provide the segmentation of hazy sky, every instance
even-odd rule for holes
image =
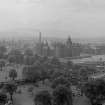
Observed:
[[[47,32],[52,33],[49,35],[53,35],[53,31],[54,32],[60,32],[65,33],[64,35],[68,34],[72,34],[73,37],[81,37],[86,36],[90,37],[99,36],[105,36],[105,0],[0,0],[0,30],[23,29],[28,28],[37,29],[41,29],[39,30]]]

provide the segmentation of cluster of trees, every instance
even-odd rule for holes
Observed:
[[[35,96],[35,99],[34,100],[36,105],[41,105],[39,104],[44,105],[73,105],[73,97],[71,89],[66,86],[61,84],[61,85],[56,86],[53,90],[52,92],[46,91],[46,90],[38,92]],[[103,105],[104,102],[105,104],[105,80],[100,79],[100,80],[89,81],[82,87],[80,88],[84,90],[83,91],[84,95],[88,98],[90,102],[86,104],[97,105]]]
[[[65,78],[73,85],[81,85],[79,84],[84,83],[88,81],[88,78],[90,74],[94,74],[97,70],[95,68],[91,68],[84,66],[79,65],[75,65],[71,62],[70,61],[66,63],[63,63],[59,61],[60,60],[54,57],[50,58],[46,57],[38,57],[38,58],[34,64],[32,62],[32,65],[25,65],[23,68],[22,75],[23,73],[23,78],[26,79],[35,81],[40,80],[44,81],[45,79],[49,79],[49,82],[50,80],[53,84],[53,81],[59,77],[61,77],[61,76]]]
[[[71,90],[66,87],[62,85],[57,86],[55,89],[54,89],[52,93],[51,93],[48,91],[47,90],[41,91],[38,93],[36,95],[34,99],[35,104],[37,105],[41,104],[42,105],[53,105],[51,104],[56,105],[73,105],[72,98],[72,92],[70,91]]]
[[[7,84],[2,84],[2,86],[0,88],[1,88],[0,97],[0,104],[3,105],[7,103],[9,99],[10,101],[11,99],[11,101],[13,105],[13,95],[16,91],[17,89],[17,85],[13,83],[9,83]],[[9,93],[10,99],[9,98],[7,95],[7,93]]]
[[[73,105],[73,95],[70,87],[72,86],[66,81],[67,82],[62,82],[56,83],[58,84],[54,87],[52,87],[52,91],[46,90],[39,91],[35,96],[34,99],[35,104],[38,105]],[[96,80],[88,81],[89,82],[85,83],[83,87],[81,87],[81,89],[85,95],[90,101],[91,105],[102,105],[105,101],[105,80],[101,79],[100,80]],[[3,104],[7,102],[7,98],[6,94],[4,94],[5,92],[10,94],[10,98],[12,101],[13,103],[13,95],[15,91],[16,93],[17,87],[18,86],[13,83],[10,83],[2,85],[2,89],[1,87],[3,93],[0,93],[0,105],[1,103]],[[63,81],[65,81],[65,78],[62,78]]]
[[[103,105],[101,104],[105,103],[105,80],[101,79],[96,80],[88,81],[82,88],[83,91],[87,98],[88,97],[89,98],[92,105]]]

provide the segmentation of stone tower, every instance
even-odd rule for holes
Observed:
[[[36,54],[40,55],[41,57],[42,53],[42,39],[41,32],[39,32],[39,37],[38,41],[36,45]]]
[[[68,57],[72,57],[72,49],[73,51],[72,44],[73,44],[71,38],[72,37],[68,37],[67,41],[66,42],[66,56]]]

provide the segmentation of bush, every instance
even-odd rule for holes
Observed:
[[[52,82],[52,88],[55,88],[60,85],[63,85],[67,87],[70,87],[70,83],[69,82],[65,77],[61,76],[59,77]]]
[[[39,105],[40,102],[42,105],[51,105],[51,96],[49,92],[45,90],[43,91],[41,91],[37,93],[34,100],[36,104],[37,105]]]
[[[101,79],[100,80],[96,80],[87,82],[84,86],[83,89],[83,91],[88,98],[89,98],[92,104],[93,105],[95,104],[96,105],[102,104],[105,100],[105,81]]]
[[[70,89],[62,85],[60,85],[54,89],[53,94],[53,104],[56,105],[66,105],[64,104],[68,105],[72,105],[72,93]]]

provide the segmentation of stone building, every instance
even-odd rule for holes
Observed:
[[[80,56],[80,45],[77,43],[73,43],[71,39],[71,37],[68,37],[67,41],[65,43],[61,42],[54,42],[54,46],[52,48],[52,45],[49,45],[49,44],[46,39],[46,41],[42,41],[41,35],[41,31],[39,34],[39,40],[37,44],[36,45],[35,50],[36,54],[40,55],[41,56],[52,56],[61,57],[59,58],[67,57]]]
[[[58,43],[57,42],[55,51],[56,57],[67,57],[80,56],[81,49],[79,44],[77,43],[73,43],[70,37],[69,37],[65,43]]]
[[[50,48],[48,43],[46,39],[46,41],[42,41],[41,32],[39,34],[39,40],[36,44],[35,49],[35,53],[41,56],[49,56],[50,54]]]

